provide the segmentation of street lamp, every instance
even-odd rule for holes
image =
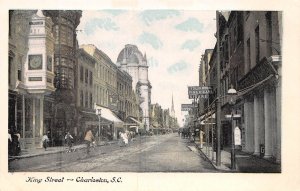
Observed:
[[[228,91],[227,93],[230,99],[229,103],[231,106],[231,122],[232,134],[231,132],[232,140],[231,157],[231,169],[233,170],[237,169],[235,167],[235,144],[234,129],[235,131],[234,124],[234,112],[233,108],[236,101],[236,98],[237,92],[232,86]]]
[[[98,133],[98,144],[100,144],[100,132],[101,126],[100,128],[101,122],[101,109],[96,109],[96,113],[98,116],[99,120]]]

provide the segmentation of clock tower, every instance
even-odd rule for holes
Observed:
[[[41,143],[42,137],[47,130],[45,120],[44,120],[47,115],[47,111],[49,107],[45,104],[45,97],[55,91],[55,88],[53,84],[54,78],[54,68],[53,64],[54,54],[54,37],[52,31],[52,27],[53,23],[50,17],[46,17],[40,10],[31,16],[30,21],[25,23],[29,25],[29,34],[27,35],[28,45],[27,53],[24,57],[25,62],[19,65],[23,75],[20,76],[17,87],[20,94],[19,103],[17,107],[20,116],[17,123],[22,136],[20,140],[22,149],[25,148],[37,148],[42,147]]]
[[[48,94],[56,90],[53,85],[54,75],[53,61],[54,53],[54,38],[52,32],[52,26],[53,24],[51,18],[47,17],[43,15],[42,11],[38,10],[36,14],[33,15],[31,21],[29,22],[30,30],[28,38],[28,48],[29,48],[24,68],[25,70],[23,80],[24,84],[20,83],[20,87],[26,90],[28,94],[41,95]]]

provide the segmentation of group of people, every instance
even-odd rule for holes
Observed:
[[[68,146],[68,151],[66,152],[71,152],[73,151],[72,147],[74,138],[73,137],[70,133],[69,131],[68,131],[65,136],[65,141]],[[42,138],[42,143],[43,147],[45,150],[46,151],[50,140],[49,139],[48,135],[46,134],[44,134]]]
[[[8,129],[8,144],[9,150],[8,148],[9,154],[10,156],[14,156],[19,155],[21,151],[20,142],[20,136],[19,132],[14,129],[16,128],[13,128],[13,132],[11,132],[11,129]],[[132,140],[134,136],[134,133],[130,131],[127,131],[123,132],[119,132],[119,146],[127,146]],[[90,153],[90,147],[94,145],[95,147],[95,138],[93,134],[92,128],[88,128],[86,132],[84,137],[85,145],[86,143],[87,152],[88,156]],[[64,138],[65,142],[68,147],[67,153],[68,152],[76,151],[72,148],[74,140],[74,139],[70,132],[67,132]],[[45,150],[46,151],[49,144],[50,140],[47,134],[50,132],[48,132],[43,135],[42,140],[42,145]]]
[[[11,128],[9,129],[8,130],[8,155],[11,156],[16,156],[20,155],[21,151],[20,140],[20,136],[21,138],[19,131],[16,130],[16,128]]]
[[[119,146],[127,146],[129,143],[130,142],[133,140],[134,136],[134,132],[130,131],[127,131],[123,132],[119,132]]]

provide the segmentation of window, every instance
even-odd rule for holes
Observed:
[[[90,108],[93,108],[93,95],[94,94],[90,93]]]
[[[84,76],[83,78],[84,74],[83,66],[81,66],[80,69],[80,81],[83,82],[83,81]]]
[[[51,56],[47,56],[47,70],[51,72],[52,72],[52,57]]]
[[[255,43],[256,57],[256,63],[258,63],[260,59],[260,45],[259,41],[260,43],[259,36],[259,26],[257,26],[255,30],[255,41],[256,45]]]
[[[246,54],[247,53],[246,57],[247,61],[246,64],[247,64],[246,68],[246,72],[248,72],[251,68],[251,56],[250,41],[250,37],[247,41],[247,47],[246,52],[247,50]]]
[[[266,38],[267,42],[266,40],[267,44],[267,52],[268,56],[271,56],[272,54],[272,12],[267,12],[265,16],[266,18],[266,34],[267,40]]]
[[[94,85],[93,84],[93,74],[90,70],[90,77],[89,75],[90,79],[90,86]]]
[[[85,83],[88,84],[88,70],[86,68],[85,73]]]
[[[88,92],[86,92],[85,97],[85,107],[88,107]]]
[[[84,99],[83,91],[81,89],[80,94],[80,106],[83,107],[84,105],[83,101]]]

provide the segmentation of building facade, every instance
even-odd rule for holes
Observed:
[[[96,107],[101,109],[107,113],[107,116],[102,115],[101,119],[104,119],[101,123],[101,134],[111,134],[115,139],[117,136],[119,131],[124,131],[127,127],[125,123],[124,123],[127,119],[129,117],[133,118],[138,121],[139,115],[139,109],[138,100],[136,95],[133,90],[132,83],[132,78],[126,71],[122,70],[116,66],[106,54],[100,50],[94,45],[89,44],[79,46],[95,60],[95,66],[93,76],[94,76],[93,95],[93,101],[96,105]]]
[[[125,48],[121,50],[117,59],[117,64],[120,68],[128,73],[132,76],[132,85],[133,89],[137,95],[138,97],[140,108],[140,113],[142,113],[143,119],[142,121],[145,125],[147,131],[149,130],[150,126],[150,121],[149,117],[151,100],[151,85],[148,79],[148,68],[146,54],[144,55],[139,51],[137,46],[128,44],[129,45],[125,45]]]
[[[245,90],[241,92],[241,98],[243,101],[244,123],[244,144],[243,148],[245,151],[252,152],[256,155],[263,155],[264,158],[271,159],[279,163],[281,160],[281,52],[282,24],[281,26],[282,19],[281,12],[262,11],[252,12],[247,11],[242,13],[244,14],[244,63],[244,75],[238,81],[238,86],[240,90]]]
[[[75,127],[77,126],[76,97],[75,82],[77,58],[76,57],[77,44],[76,29],[79,24],[82,15],[82,11],[76,10],[77,11],[65,10],[46,10],[42,12],[47,16],[51,18],[53,23],[52,30],[54,38],[54,60],[53,58],[55,78],[53,83],[56,89],[57,90],[47,97],[48,104],[53,106],[52,121],[50,122],[49,129],[53,143],[53,145],[60,145],[64,144],[64,136],[67,131],[73,132]]]
[[[140,118],[139,113],[139,107],[137,97],[133,90],[132,85],[132,77],[126,72],[118,68],[117,71],[117,94],[118,98],[117,102],[118,108],[118,115],[124,122],[128,117],[132,117],[136,119]]]
[[[221,86],[220,99],[222,109],[221,114],[222,127],[221,136],[223,146],[231,146],[231,124],[224,116],[232,112],[241,115],[240,119],[235,120],[233,125],[241,131],[241,147],[246,152],[252,153],[273,161],[280,163],[281,159],[281,41],[282,35],[281,12],[259,11],[231,11],[228,17],[223,14],[219,14],[219,38],[220,48],[219,52],[215,47],[208,65],[209,67],[207,77],[209,84],[213,86],[213,93],[208,100],[204,101],[205,105],[209,105],[205,102],[214,102],[216,97],[217,71],[216,65],[218,52],[220,56],[220,82]],[[238,94],[234,106],[229,105],[229,97],[226,92],[232,87],[237,90]],[[208,115],[215,112],[215,106],[212,111],[204,111],[204,114]]]
[[[74,128],[74,131],[70,133],[82,140],[85,133],[88,128],[97,129],[98,123],[98,117],[95,112],[94,109],[95,98],[94,93],[94,78],[95,74],[94,74],[96,63],[95,59],[82,49],[81,48],[77,50],[77,66],[76,73],[78,74],[75,79],[76,79],[75,87],[76,93],[75,92],[76,97],[77,119],[77,124]]]
[[[12,131],[18,131],[21,136],[20,141],[21,145],[21,149],[28,148],[36,148],[41,147],[41,139],[44,133],[48,132],[48,121],[47,120],[51,112],[52,107],[48,105],[46,96],[55,91],[53,84],[54,78],[54,69],[53,65],[54,51],[54,38],[52,32],[52,27],[53,23],[51,19],[45,16],[42,11],[32,11],[28,10],[24,11],[18,10],[11,10],[9,13],[9,84],[9,128]]]

